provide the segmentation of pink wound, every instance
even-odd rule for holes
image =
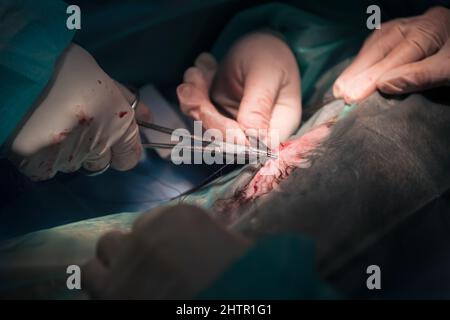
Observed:
[[[307,157],[314,149],[318,147],[321,141],[329,135],[331,123],[327,123],[312,129],[301,137],[281,143],[275,150],[278,154],[278,159],[271,159],[267,161],[256,174],[244,190],[244,198],[248,200],[256,198],[273,190],[280,184],[282,180],[286,179],[293,170],[295,168],[303,167],[307,165],[308,161]]]

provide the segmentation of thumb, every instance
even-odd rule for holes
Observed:
[[[281,73],[279,69],[268,69],[268,67],[261,66],[257,68],[255,67],[250,70],[245,79],[244,90],[237,117],[237,121],[243,129],[269,129],[272,112],[281,86],[282,78]]]
[[[377,82],[377,88],[381,91],[388,94],[400,94],[421,91],[426,89],[443,85],[450,85],[450,64],[448,58],[450,51],[450,42],[449,40],[444,48],[436,54],[418,62],[407,64],[396,68],[384,74]]]

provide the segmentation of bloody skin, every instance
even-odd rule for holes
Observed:
[[[243,190],[242,201],[246,201],[253,200],[277,188],[281,181],[287,178],[294,169],[308,166],[309,162],[307,158],[314,149],[319,146],[320,142],[327,137],[334,122],[333,120],[312,129],[302,136],[282,143],[272,152],[279,155],[277,159],[269,159],[259,171],[255,175],[248,185]]]

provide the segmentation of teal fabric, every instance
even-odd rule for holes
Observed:
[[[26,0],[3,0],[0,6],[0,145],[3,145],[13,131],[29,110],[52,76],[54,65],[60,55],[70,42],[75,32],[66,29],[66,4],[61,1],[47,0],[40,1]]]
[[[367,34],[367,28],[356,28],[350,24],[343,24],[326,20],[302,10],[288,5],[277,3],[271,3],[246,10],[235,16],[219,38],[212,51],[217,58],[221,59],[235,40],[244,34],[255,30],[268,28],[281,34],[289,45],[296,57],[301,73],[302,100],[306,101],[311,95],[315,84],[319,77],[328,69],[341,61],[354,55],[357,51]]]
[[[356,104],[346,104],[344,109],[341,115],[340,114],[340,118],[344,118],[345,117],[359,105]]]
[[[332,290],[321,282],[315,270],[314,261],[314,248],[312,242],[306,238],[295,235],[278,235],[269,237],[258,242],[247,254],[232,265],[211,287],[200,294],[198,299],[333,299],[338,297]]]

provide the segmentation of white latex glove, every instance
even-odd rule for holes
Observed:
[[[70,172],[78,170],[81,166],[90,171],[99,171],[110,163],[112,168],[119,170],[126,170],[135,166],[140,158],[142,147],[133,111],[130,106],[134,98],[133,94],[110,78],[98,65],[92,56],[79,46],[72,44],[64,53],[58,62],[52,79],[37,103],[31,115],[25,122],[12,143],[10,159],[18,165],[20,171],[34,180],[44,180],[53,177],[57,171]]]
[[[277,137],[260,137],[270,145],[272,141],[282,141],[288,138],[299,126],[301,117],[301,91],[299,70],[294,54],[284,41],[271,33],[257,32],[246,35],[235,43],[219,66],[211,54],[202,53],[195,62],[195,66],[190,68],[185,72],[183,84],[178,86],[177,92],[181,107],[183,112],[197,120],[201,120],[205,128],[216,128],[225,133],[227,129],[235,129],[237,137],[241,139],[246,129],[257,129],[268,130],[267,134]],[[227,111],[228,116],[222,115],[221,110]],[[217,109],[213,102],[221,109]]]
[[[359,102],[371,94],[377,89],[388,94],[399,94],[419,91],[437,86],[450,85],[450,10],[443,7],[433,7],[422,15],[414,17],[393,20],[381,25],[381,29],[375,31],[366,41],[354,62],[348,67],[336,81],[333,88],[335,98],[344,98],[348,103]]]

